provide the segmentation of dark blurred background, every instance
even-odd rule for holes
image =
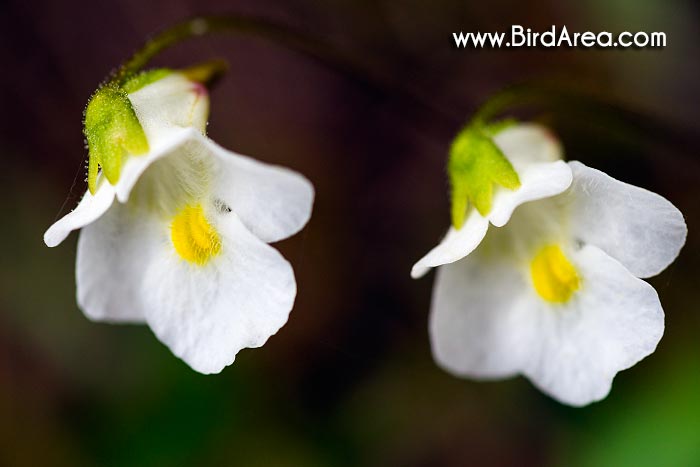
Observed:
[[[700,135],[700,5],[691,1],[642,0],[520,1],[185,0],[104,2],[100,1],[4,1],[0,7],[0,132],[2,207],[0,270],[0,465],[462,466],[467,465],[700,466],[700,240],[700,163],[697,146]],[[295,267],[300,291],[289,323],[261,349],[241,351],[235,364],[217,376],[200,376],[171,354],[145,326],[115,326],[90,323],[76,307],[74,278],[75,234],[58,249],[46,249],[41,238],[46,227],[76,204],[85,189],[81,112],[98,83],[152,33],[190,15],[233,13],[271,19],[313,37],[353,62],[361,72],[349,76],[278,43],[250,36],[218,36],[195,40],[162,54],[154,64],[175,67],[221,56],[230,62],[230,71],[212,92],[210,137],[229,149],[298,170],[312,179],[318,193],[313,218],[302,234],[277,245]],[[445,160],[451,137],[481,102],[503,87],[520,82],[556,82],[562,89],[586,89],[606,105],[578,99],[555,109],[542,104],[531,110],[558,131],[568,155],[667,197],[686,215],[690,237],[678,261],[653,280],[666,310],[667,332],[655,354],[617,377],[610,397],[585,409],[566,408],[545,397],[522,378],[496,383],[475,383],[454,378],[432,364],[426,327],[432,279],[410,280],[410,266],[442,236],[449,222]],[[664,49],[583,49],[456,50],[451,32],[507,31],[513,23],[541,31],[555,25],[574,31],[664,31],[668,42]]]

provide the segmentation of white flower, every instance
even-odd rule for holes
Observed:
[[[499,379],[523,374],[544,392],[563,403],[580,406],[602,399],[609,393],[615,374],[633,365],[654,351],[664,330],[664,314],[655,290],[641,278],[657,275],[676,258],[685,241],[687,231],[682,215],[669,201],[654,193],[616,180],[576,161],[567,163],[574,177],[571,186],[560,195],[521,205],[506,226],[493,230],[484,240],[481,232],[464,234],[470,240],[450,246],[451,254],[437,272],[433,293],[429,329],[433,354],[439,365],[455,375],[480,379]],[[497,139],[512,141],[511,150],[503,146],[504,152],[516,168],[522,153],[551,160],[550,138],[543,133],[537,139],[534,127],[519,126],[502,132]],[[502,209],[496,194],[493,210]]]
[[[285,168],[269,165],[225,150],[204,135],[208,110],[208,97],[204,87],[175,72],[128,95],[151,148],[146,154],[129,156],[114,187],[100,174],[95,195],[87,192],[77,208],[50,227],[44,237],[47,246],[57,246],[73,230],[82,229],[78,243],[76,274],[78,304],[88,318],[99,321],[147,323],[158,338],[194,369],[203,373],[217,373],[233,362],[238,350],[261,346],[285,324],[297,293],[292,266],[269,244],[297,233],[309,221],[314,195],[312,184],[299,174]]]

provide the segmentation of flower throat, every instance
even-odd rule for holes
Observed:
[[[566,257],[558,245],[547,245],[538,251],[531,263],[530,269],[534,287],[540,297],[549,302],[554,303],[564,303],[568,301],[576,291],[580,289],[581,281],[575,268]]]
[[[204,265],[213,257],[219,254],[221,250],[221,241],[218,233],[205,217],[201,204],[187,206],[178,212],[171,223],[171,237],[175,250],[181,258],[189,262],[200,266]]]

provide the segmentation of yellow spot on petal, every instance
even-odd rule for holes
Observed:
[[[576,269],[566,257],[558,245],[548,245],[539,250],[532,261],[530,268],[534,287],[537,292],[544,300],[554,303],[566,303],[576,291],[579,290],[581,282]]]
[[[221,241],[218,233],[205,217],[201,204],[189,205],[182,209],[178,213],[174,218],[171,225],[171,236],[174,248],[181,258],[187,261],[201,266],[205,264],[213,257],[219,254],[221,250]]]

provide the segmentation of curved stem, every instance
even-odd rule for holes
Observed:
[[[573,117],[604,130],[624,141],[642,140],[651,143],[660,143],[666,145],[675,152],[686,155],[692,155],[690,148],[694,147],[693,129],[648,113],[575,86],[565,86],[551,82],[523,82],[503,89],[495,93],[477,109],[470,122],[483,122],[496,119],[502,114],[520,109],[539,108],[553,111],[558,115]]]
[[[455,115],[449,114],[432,104],[431,100],[420,95],[414,90],[388,76],[363,66],[327,44],[277,23],[262,19],[235,15],[197,17],[185,20],[158,33],[118,69],[111,81],[119,85],[123,83],[149,63],[151,59],[166,49],[188,39],[219,33],[241,33],[254,35],[274,41],[311,58],[326,66],[335,69],[344,76],[371,87],[392,92],[398,99],[403,99],[422,110],[428,111],[435,119],[444,121],[448,129],[461,123]]]
[[[238,33],[249,33],[265,37],[282,42],[291,48],[316,57],[323,57],[326,61],[330,55],[330,51],[322,44],[309,37],[296,32],[284,26],[262,19],[231,15],[227,16],[211,16],[191,18],[176,24],[162,31],[147,41],[144,46],[131,57],[116,73],[115,80],[121,84],[124,80],[144,67],[154,57],[166,49],[188,39],[221,32]]]
[[[582,100],[582,94],[569,91],[565,92],[554,86],[549,86],[538,83],[521,83],[504,88],[498,91],[479,107],[472,117],[472,121],[486,121],[495,119],[498,115],[508,110],[512,110],[519,107],[521,108],[530,106],[534,104],[547,105],[554,107],[564,104],[571,105],[573,99]]]

